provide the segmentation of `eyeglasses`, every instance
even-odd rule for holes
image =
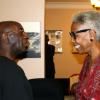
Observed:
[[[92,29],[82,29],[84,30],[80,30],[75,32],[69,32],[70,36],[74,38],[75,40],[76,38],[76,34],[79,33],[85,32],[90,30]]]

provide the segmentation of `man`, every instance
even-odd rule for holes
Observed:
[[[48,35],[45,35],[45,78],[49,78],[54,79],[55,77],[55,65],[53,60],[55,59],[53,59],[55,51],[55,46],[48,44],[49,39]]]
[[[100,13],[95,11],[89,11],[85,12],[82,12],[75,15],[72,22],[70,35],[71,35],[73,41],[74,39],[75,46],[79,53],[87,52],[88,55],[87,56],[84,62],[82,70],[80,74],[79,79],[78,85],[76,91],[76,100],[100,100]]]
[[[3,21],[1,22],[0,23],[0,100],[33,100],[32,91],[30,84],[29,84],[27,79],[22,69],[16,64],[21,54],[25,52],[29,45],[28,38],[27,34],[25,33],[23,28],[20,23],[13,21]]]

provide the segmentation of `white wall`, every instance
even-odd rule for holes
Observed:
[[[40,78],[44,77],[44,18],[45,0],[0,0],[0,21],[5,20],[15,20],[20,22],[39,21],[41,24],[41,58],[28,58],[23,60],[18,63],[23,69],[24,70],[26,75],[28,79],[35,78]]]

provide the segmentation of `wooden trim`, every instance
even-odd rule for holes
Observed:
[[[93,9],[93,8],[90,2],[46,2],[46,9],[60,9],[58,8],[63,9],[69,9],[67,8],[71,9],[76,8],[81,9],[79,8],[84,9]]]

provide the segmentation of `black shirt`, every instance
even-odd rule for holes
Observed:
[[[0,56],[0,100],[33,100],[32,89],[22,69],[13,61],[8,59],[8,58]]]

